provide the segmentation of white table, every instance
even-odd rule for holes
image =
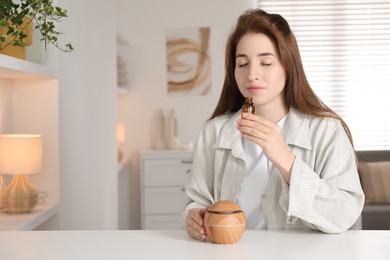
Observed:
[[[349,231],[343,234],[331,235],[309,231],[246,231],[240,241],[236,244],[224,245],[213,244],[209,242],[202,242],[189,238],[185,230],[167,230],[163,231],[149,230],[131,231],[8,231],[0,232],[0,260],[22,260],[26,259],[33,260],[81,260],[148,259],[190,259],[205,260],[209,259],[216,260],[220,259],[229,260],[255,259],[264,260],[268,259],[293,260],[318,259],[331,260],[339,259],[346,260],[379,260],[390,259],[390,231]]]

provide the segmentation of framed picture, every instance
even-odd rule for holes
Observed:
[[[188,28],[166,29],[166,36],[167,60],[167,83],[168,95],[183,96],[209,95],[211,88],[211,60],[209,52],[210,27],[200,27],[198,28]]]

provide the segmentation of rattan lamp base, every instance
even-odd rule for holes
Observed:
[[[10,184],[3,190],[3,211],[9,213],[28,213],[37,205],[38,201],[38,193],[29,182],[26,175],[14,175],[12,180]]]

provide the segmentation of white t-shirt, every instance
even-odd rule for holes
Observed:
[[[243,146],[245,154],[246,174],[244,179],[241,185],[237,201],[246,216],[246,229],[266,229],[266,226],[261,205],[261,201],[269,180],[268,159],[264,154],[262,148],[257,144],[244,138],[243,139]],[[287,117],[287,113],[277,124],[282,128]]]

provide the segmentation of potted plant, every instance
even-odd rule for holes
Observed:
[[[45,50],[49,43],[62,51],[68,52],[73,50],[73,47],[70,43],[62,45],[58,44],[58,38],[61,33],[56,28],[56,22],[59,22],[63,18],[67,17],[67,11],[59,7],[54,5],[53,0],[19,0],[17,3],[12,0],[1,0],[0,11],[0,53],[8,54],[8,49],[15,49],[16,47],[17,52],[24,51],[24,46],[31,44],[31,40],[32,30],[39,30],[41,35],[41,39],[44,43]],[[18,58],[22,58],[23,54],[17,54]]]

